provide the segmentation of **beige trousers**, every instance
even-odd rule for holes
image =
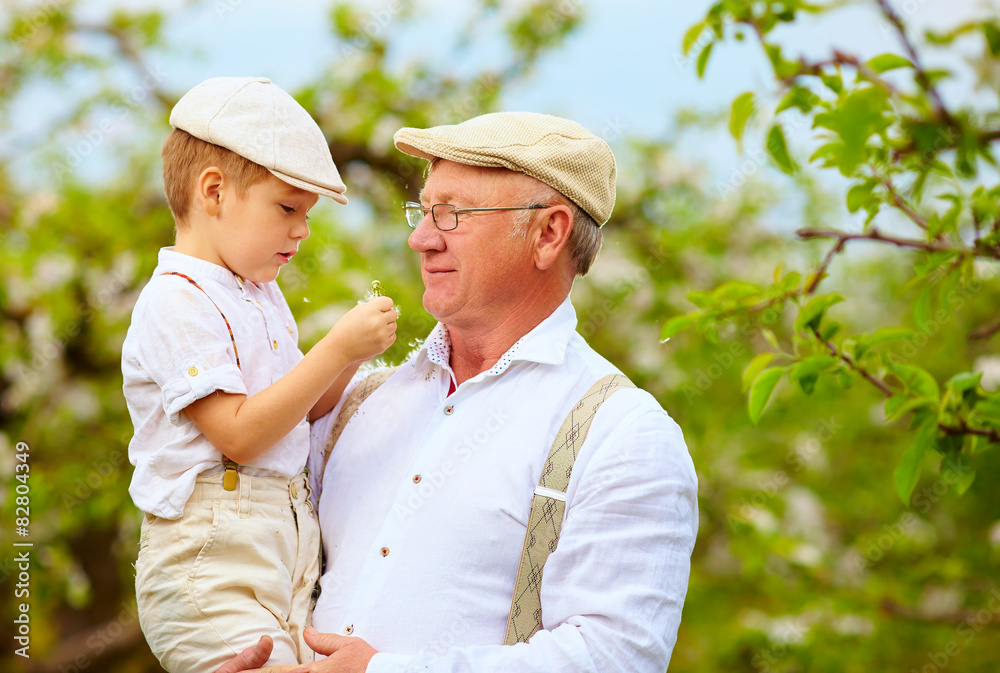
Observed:
[[[140,626],[154,654],[169,673],[211,672],[267,633],[275,643],[269,665],[314,662],[314,655],[303,639],[303,632],[310,622],[313,589],[318,578],[320,553],[318,524],[311,506],[305,474],[293,479],[240,475],[236,491],[224,491],[221,473],[200,477],[180,519],[168,520],[147,514],[142,522],[139,554],[136,566],[136,588]]]

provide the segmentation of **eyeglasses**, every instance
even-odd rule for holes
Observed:
[[[405,202],[402,207],[408,224],[411,229],[416,229],[429,210],[435,225],[440,231],[450,231],[456,229],[458,225],[458,214],[469,212],[497,211],[512,210],[543,209],[550,206],[545,205],[538,205],[522,207],[508,207],[458,208],[451,204],[435,204],[429,208],[424,208],[421,204],[414,202]]]

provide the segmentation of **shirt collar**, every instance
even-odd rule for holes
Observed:
[[[568,342],[576,327],[577,320],[575,311],[568,296],[562,304],[538,325],[511,346],[492,368],[478,376],[494,376],[504,373],[514,362],[525,361],[545,364],[558,365],[564,361]],[[451,342],[445,325],[438,323],[428,336],[414,360],[414,368],[436,365],[450,372]]]
[[[196,280],[214,280],[228,287],[239,289],[243,288],[245,281],[236,274],[228,269],[217,264],[176,251],[175,246],[160,248],[158,256],[158,265],[153,275],[171,272],[178,272],[190,276]]]

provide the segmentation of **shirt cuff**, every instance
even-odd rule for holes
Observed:
[[[234,364],[227,364],[209,369],[200,362],[191,360],[184,363],[180,376],[165,384],[162,391],[164,411],[172,424],[177,424],[180,412],[192,403],[217,391],[235,394],[246,394],[246,388],[240,369]]]
[[[413,655],[395,654],[383,652],[378,652],[371,659],[366,669],[366,673],[403,673],[413,659]]]

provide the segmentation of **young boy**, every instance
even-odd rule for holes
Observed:
[[[162,666],[173,673],[212,671],[267,632],[275,642],[270,664],[312,663],[314,655],[302,639],[319,570],[319,533],[303,471],[309,449],[308,415],[317,418],[333,408],[360,362],[383,352],[395,340],[396,314],[387,296],[352,308],[304,357],[297,347],[297,325],[274,279],[309,234],[306,214],[322,194],[346,205],[345,190],[319,127],[293,98],[265,78],[214,78],[197,85],[178,102],[169,117],[173,130],[163,146],[165,192],[176,224],[176,246],[160,250],[157,268],[138,299],[123,348],[124,393],[135,430],[128,452],[135,469],[129,493],[144,514],[136,569],[136,588],[141,628]]]

